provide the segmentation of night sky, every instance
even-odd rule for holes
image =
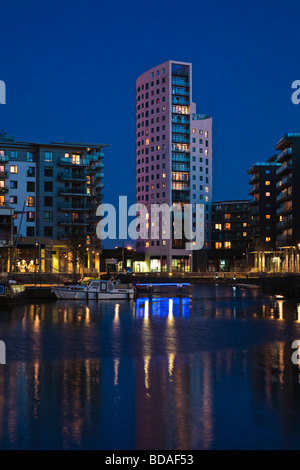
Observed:
[[[248,198],[248,168],[256,161],[265,160],[273,154],[276,142],[287,132],[300,132],[300,107],[291,103],[291,85],[294,80],[300,80],[300,1],[231,0],[153,1],[68,1],[62,0],[42,1],[1,1],[0,11],[1,27],[0,80],[5,80],[7,88],[7,105],[0,105],[0,126],[19,140],[100,142],[110,144],[105,160],[105,202],[115,203],[119,195],[128,195],[130,204],[135,201],[135,83],[137,77],[150,68],[170,59],[193,63],[193,99],[197,104],[197,111],[213,116],[214,144],[214,200],[241,198]]]

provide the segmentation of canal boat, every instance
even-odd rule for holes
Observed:
[[[123,284],[117,279],[112,279],[106,280],[100,279],[98,280],[91,280],[90,282],[83,284],[52,287],[52,291],[57,299],[74,300],[87,300],[85,301],[94,300],[132,300],[135,296],[135,289],[132,283]]]
[[[4,282],[0,283],[0,308],[3,306],[13,306],[22,302],[26,301],[27,297],[26,289],[24,285],[20,284],[13,280],[11,280]]]

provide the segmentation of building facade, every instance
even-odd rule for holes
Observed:
[[[14,231],[15,239],[19,250],[24,246],[28,251],[33,242],[33,248],[36,252],[35,244],[39,244],[39,269],[56,272],[70,271],[70,261],[67,248],[69,240],[81,240],[87,244],[88,258],[88,267],[98,269],[101,243],[96,236],[96,209],[103,199],[103,149],[106,145],[100,144],[88,144],[67,142],[61,143],[37,143],[16,141],[14,137],[0,131],[0,207],[11,207],[14,211]],[[26,264],[26,269],[31,269],[24,256],[22,261],[18,261],[19,268]],[[46,245],[51,246],[47,255]]]
[[[248,170],[250,189],[249,193],[253,198],[250,205],[250,235],[251,241],[249,247],[249,264],[251,268],[260,272],[267,271],[275,271],[279,270],[279,260],[276,252],[277,228],[277,172],[281,165],[277,160],[277,155],[274,155],[265,162],[257,162]]]
[[[232,201],[213,202],[212,206],[211,239],[211,249],[208,254],[208,270],[215,272],[245,271],[247,268],[247,261],[248,247],[250,238],[249,229],[249,216],[250,200],[236,200]]]
[[[177,203],[183,209],[186,204],[204,204],[204,218],[201,222],[201,230],[205,235],[204,249],[210,246],[209,234],[212,191],[212,118],[206,115],[196,113],[196,106],[192,99],[192,64],[183,62],[168,61],[147,71],[137,79],[136,88],[136,196],[137,204],[144,204],[150,210],[151,204],[166,204],[170,207]],[[166,233],[162,220],[159,227],[154,225],[149,218],[142,221],[140,229],[140,238],[137,242],[137,251],[145,253],[145,269],[149,271],[175,272],[179,271],[188,272],[192,270],[193,250],[186,250],[186,239],[177,239],[173,229],[169,239],[163,238]],[[191,223],[194,231],[196,227],[194,206]],[[173,227],[174,220],[172,217],[169,224]]]
[[[299,184],[300,172],[300,133],[288,133],[278,142],[275,148],[280,152],[277,157],[277,161],[280,165],[277,170],[277,248],[281,254],[281,269],[287,271],[299,270],[300,266],[299,262],[300,240],[300,188]]]

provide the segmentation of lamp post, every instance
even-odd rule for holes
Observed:
[[[34,254],[35,258],[34,262],[35,268],[35,286],[37,283],[37,249],[39,245],[39,243],[36,239],[35,244]]]

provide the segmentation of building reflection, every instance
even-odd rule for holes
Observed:
[[[230,437],[236,422],[246,421],[252,437],[257,426],[271,421],[273,432],[294,445],[300,434],[300,369],[291,362],[291,342],[274,340],[249,347],[234,348],[214,343],[214,333],[207,328],[207,335],[212,335],[210,349],[197,338],[198,343],[186,341],[186,335],[197,335],[202,324],[203,311],[212,321],[209,325],[218,323],[239,326],[238,318],[255,317],[255,322],[279,332],[287,323],[296,340],[300,321],[300,303],[280,299],[266,298],[263,303],[254,298],[244,307],[243,299],[230,306],[227,298],[214,301],[203,299],[201,306],[189,298],[138,299],[135,307],[127,302],[88,304],[58,302],[52,305],[42,304],[29,304],[23,307],[23,315],[18,315],[8,325],[20,342],[16,346],[16,356],[9,361],[0,377],[0,448],[133,449],[211,449],[217,447],[226,434]],[[240,442],[246,442],[247,436],[241,433]]]

